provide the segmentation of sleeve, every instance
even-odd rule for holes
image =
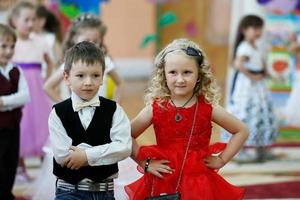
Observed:
[[[85,149],[89,165],[92,166],[107,165],[116,163],[130,156],[132,147],[131,133],[130,122],[126,114],[122,108],[117,104],[116,110],[113,116],[112,126],[110,134],[111,139],[111,143],[106,144],[97,146],[90,148]]]
[[[9,95],[1,96],[3,103],[3,108],[0,110],[5,111],[6,111],[14,109],[22,106],[28,102],[30,101],[30,96],[28,86],[22,71],[19,67],[18,69],[20,73],[18,84],[18,91],[15,93]]]
[[[50,113],[48,122],[50,143],[52,144],[52,148],[55,160],[58,162],[56,163],[62,164],[64,159],[69,155],[69,150],[72,144],[72,139],[68,136],[66,131],[61,121],[57,115],[55,109],[53,109]]]
[[[115,69],[115,65],[111,58],[109,56],[105,56],[105,72],[106,74],[110,72],[111,70]]]
[[[240,44],[237,49],[236,56],[238,57],[245,56],[250,57],[252,53],[252,48],[246,43],[244,42]]]

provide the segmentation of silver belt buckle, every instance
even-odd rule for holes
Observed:
[[[100,191],[100,183],[89,183],[89,191]]]

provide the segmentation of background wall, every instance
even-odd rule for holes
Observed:
[[[101,16],[108,27],[108,31],[105,40],[111,54],[114,58],[120,72],[125,78],[131,78],[148,77],[151,73],[152,69],[153,57],[155,48],[154,44],[149,45],[146,49],[140,49],[140,44],[144,36],[155,31],[155,6],[143,0],[112,1],[108,3],[103,4],[101,12]]]
[[[224,91],[226,84],[228,55],[228,36],[230,24],[231,6],[231,0],[216,0],[206,1],[191,0],[187,1],[176,1],[173,3],[163,5],[162,10],[166,12],[167,11],[173,10],[178,17],[177,23],[164,29],[162,33],[162,46],[179,37],[187,37],[200,44],[206,53],[211,64],[220,87]],[[196,28],[197,33],[193,35],[188,34],[187,27],[192,22]]]

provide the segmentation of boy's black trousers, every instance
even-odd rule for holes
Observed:
[[[3,200],[12,200],[14,199],[14,195],[12,194],[12,190],[16,174],[19,156],[20,131],[19,127],[17,128],[0,128],[0,199]]]

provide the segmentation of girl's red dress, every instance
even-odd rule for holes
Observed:
[[[149,173],[145,173],[145,175],[136,181],[125,187],[125,189],[131,200],[143,200],[149,197],[153,186],[154,195],[158,195],[162,193],[174,193],[178,178],[187,143],[189,138],[195,110],[196,104],[187,108],[179,108],[179,112],[182,117],[180,122],[175,121],[176,108],[168,102],[161,103],[161,107],[156,101],[152,104],[153,110],[153,117],[152,121],[156,135],[157,145],[147,146],[141,146],[137,159],[144,160],[150,157],[153,159],[165,159],[170,161],[169,166],[176,171],[172,174],[165,174],[163,179],[155,177]],[[199,95],[198,102],[198,110],[193,135],[186,162],[184,168],[179,190],[182,200],[235,200],[242,199],[244,194],[244,189],[232,185],[225,180],[215,171],[207,167],[204,163],[204,158],[214,153],[220,152],[227,146],[223,143],[218,143],[209,147],[212,126],[211,122],[212,112],[212,106],[204,101],[203,97]]]

